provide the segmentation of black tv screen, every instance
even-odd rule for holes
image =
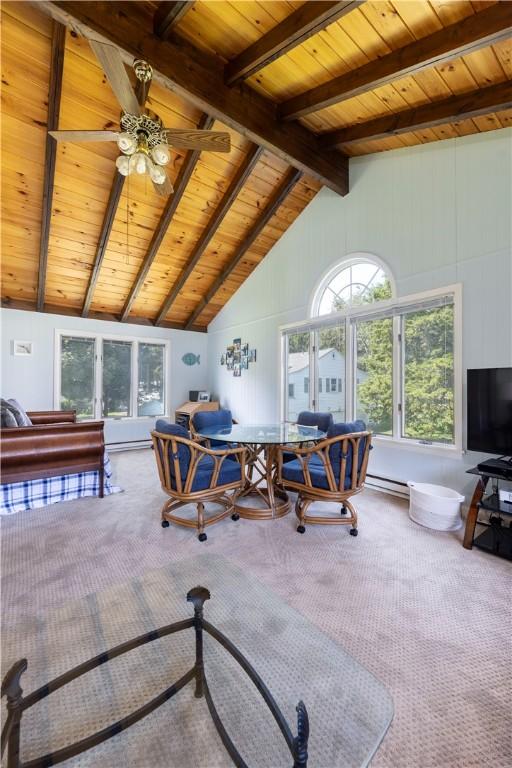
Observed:
[[[473,369],[467,371],[467,446],[468,450],[507,456],[512,455],[512,367],[507,368]]]

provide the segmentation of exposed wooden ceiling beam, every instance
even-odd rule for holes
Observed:
[[[139,269],[136,279],[127,298],[120,317],[121,322],[127,320],[132,306],[143,284],[156,256],[184,193],[201,153],[198,149],[188,152],[179,171],[174,187],[174,191],[169,197],[153,235],[146,254]],[[215,120],[205,113],[198,124],[198,129],[209,130]]]
[[[232,272],[237,266],[260,234],[302,176],[301,172],[295,169],[291,169],[280,186],[274,194],[261,215],[237,249],[233,257],[227,266],[218,277],[202,299],[185,324],[185,329],[190,330],[198,318]]]
[[[154,16],[154,31],[156,35],[162,39],[167,39],[172,30],[192,7],[195,1],[191,0],[174,0],[169,2],[161,2]]]
[[[323,134],[320,141],[327,148],[364,141],[384,138],[404,133],[433,127],[447,123],[482,115],[512,107],[512,81],[507,81],[502,83],[446,99],[375,119]]]
[[[122,175],[116,170],[113,179],[100,233],[94,261],[90,276],[87,290],[82,309],[82,317],[88,316],[93,296],[105,253],[124,184],[126,177]]]
[[[228,212],[240,191],[259,159],[263,150],[259,147],[253,146],[235,175],[228,189],[220,201],[187,262],[161,307],[155,325],[159,325],[164,321],[172,306],[194,269],[212,238]]]
[[[235,130],[338,193],[343,195],[348,192],[348,158],[338,152],[321,150],[315,135],[300,124],[284,125],[277,118],[276,104],[242,83],[234,90],[224,83],[224,64],[220,59],[195,47],[173,34],[169,41],[161,41],[152,31],[152,20],[146,5],[136,3],[125,3],[115,0],[87,3],[71,0],[50,2],[44,0],[36,6],[88,37],[99,38],[118,47],[126,63],[131,64],[134,57],[141,58],[153,64],[155,77],[161,84]]]
[[[306,2],[226,65],[225,78],[228,85],[233,85],[241,80],[249,77],[326,27],[347,13],[358,7],[365,0],[344,0],[336,2],[329,2],[322,0],[315,2]]]
[[[408,74],[413,74],[451,59],[473,52],[510,36],[512,32],[512,2],[499,2],[488,8],[407,45],[369,63],[285,101],[279,107],[279,114],[283,120],[296,119],[396,80]]]
[[[38,283],[36,307],[38,311],[42,310],[44,305],[50,229],[57,149],[57,141],[47,133],[46,139],[41,228],[40,237]],[[51,54],[47,126],[48,131],[58,129],[64,61],[66,27],[54,20],[52,32],[52,50]]]

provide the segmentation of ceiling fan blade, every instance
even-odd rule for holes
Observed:
[[[96,131],[66,130],[60,130],[56,131],[49,131],[48,134],[58,141],[81,142],[104,142],[117,141],[118,136],[118,132],[100,130]]]
[[[230,152],[230,134],[226,132],[212,131],[204,130],[168,129],[164,128],[163,132],[169,144],[177,148],[225,152]]]
[[[164,196],[166,197],[170,195],[174,190],[173,186],[169,178],[166,173],[166,179],[164,183],[160,184],[153,182],[153,186],[155,190],[160,196]]]
[[[90,45],[106,75],[113,91],[123,110],[131,114],[137,115],[141,113],[141,108],[138,102],[124,66],[121,56],[117,48],[111,45],[105,44],[94,40],[90,40]]]

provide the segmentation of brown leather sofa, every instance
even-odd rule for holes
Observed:
[[[2,428],[0,432],[1,448],[0,467],[2,483],[11,483],[89,471],[99,471],[100,498],[104,496],[104,421],[76,422],[76,411],[41,411],[27,413],[33,426],[24,427]]]

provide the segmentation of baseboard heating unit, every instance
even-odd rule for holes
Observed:
[[[403,498],[409,499],[409,489],[406,483],[404,482],[385,477],[367,474],[365,483],[365,487],[370,488]]]

